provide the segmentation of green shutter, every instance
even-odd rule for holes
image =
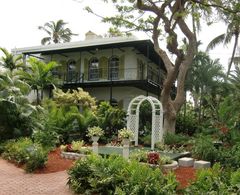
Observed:
[[[99,74],[101,80],[102,79],[108,79],[108,58],[103,56],[103,58],[102,56],[99,60],[99,62],[100,76]]]
[[[89,62],[87,58],[85,58],[84,61],[84,80],[88,80],[88,74]]]
[[[124,67],[125,62],[124,64],[125,60],[125,59],[124,55],[122,55],[119,60],[120,60],[119,63],[119,77],[120,79],[124,79],[124,69],[125,65]]]
[[[79,58],[76,62],[76,72],[78,72],[79,73],[81,69],[81,58]]]
[[[60,65],[59,69],[62,75],[63,74],[67,72],[67,61],[66,60],[62,60],[59,62],[61,66]]]
[[[139,59],[137,59],[137,79],[140,79],[141,75],[141,60]]]

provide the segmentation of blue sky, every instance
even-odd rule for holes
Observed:
[[[46,22],[62,19],[70,24],[67,26],[75,33],[80,34],[76,37],[74,37],[72,41],[76,41],[83,40],[86,32],[90,30],[98,34],[103,34],[107,32],[109,26],[100,22],[100,19],[93,15],[86,12],[82,9],[87,5],[90,5],[94,10],[98,10],[101,13],[113,13],[113,10],[110,5],[104,3],[100,0],[4,0],[0,2],[0,22],[1,26],[0,35],[0,47],[4,47],[8,49],[40,45],[41,38],[45,36],[44,32],[38,31],[38,26],[42,25]],[[202,48],[204,50],[211,39],[217,35],[224,32],[225,28],[223,24],[219,23],[209,28],[203,23],[202,31],[199,37],[203,43]],[[227,47],[219,47],[210,52],[211,58],[220,58],[222,64],[226,66],[229,57],[230,57],[232,46]],[[137,34],[137,36],[141,38],[142,34]]]

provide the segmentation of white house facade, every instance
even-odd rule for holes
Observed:
[[[61,87],[64,89],[75,89],[80,87],[89,92],[91,96],[96,97],[97,100],[106,100],[118,105],[126,109],[132,98],[139,95],[150,95],[159,98],[163,79],[165,72],[164,65],[161,59],[154,50],[153,43],[149,39],[140,40],[134,37],[98,38],[100,37],[86,34],[86,40],[77,42],[65,43],[25,48],[20,48],[12,50],[13,53],[18,54],[24,54],[26,61],[29,56],[33,56],[43,60],[46,62],[55,61],[61,65],[60,67],[54,70],[53,74],[61,80]]]

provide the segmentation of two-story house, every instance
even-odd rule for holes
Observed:
[[[161,59],[154,50],[153,43],[149,39],[140,40],[134,37],[123,37],[101,38],[90,31],[86,35],[86,39],[83,41],[57,44],[16,49],[12,51],[17,54],[23,54],[26,58],[29,56],[34,56],[47,62],[50,61],[55,61],[62,65],[54,71],[54,74],[62,80],[62,89],[71,89],[80,87],[89,92],[91,96],[96,97],[97,100],[110,100],[112,104],[116,104],[126,109],[131,99],[138,95],[151,95],[159,98],[163,77],[165,72],[163,63]]]

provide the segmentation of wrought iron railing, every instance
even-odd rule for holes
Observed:
[[[150,69],[147,71],[142,71],[136,68],[129,68],[127,69],[119,69],[118,71],[115,69],[112,71],[108,69],[98,69],[93,71],[89,70],[87,75],[81,72],[75,72],[77,71],[71,72],[67,72],[63,73],[57,72],[53,72],[53,75],[59,79],[63,81],[63,84],[80,83],[86,82],[101,81],[106,81],[127,80],[147,80],[153,82],[157,84],[161,84],[161,79],[158,73],[159,72],[154,71]]]

